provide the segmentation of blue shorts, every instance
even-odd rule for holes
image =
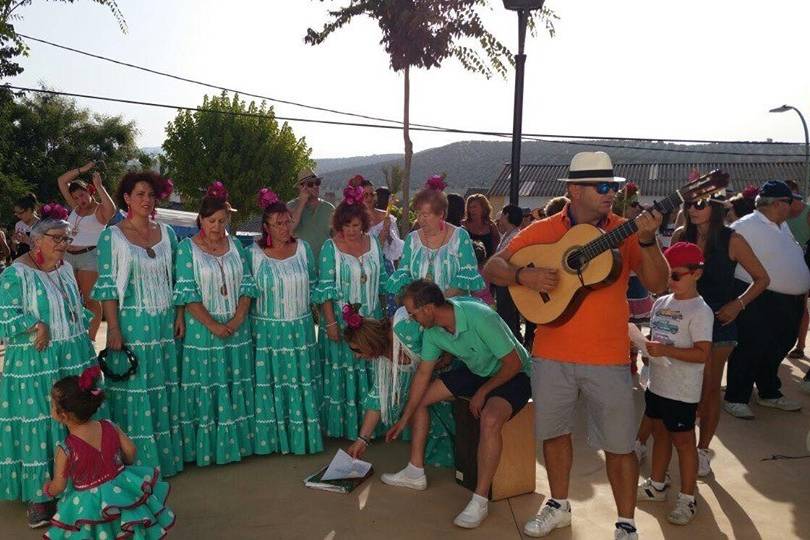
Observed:
[[[471,398],[490,378],[479,376],[471,372],[465,364],[461,363],[460,365],[451,370],[441,374],[438,377],[455,397]],[[531,382],[527,374],[521,371],[511,379],[493,390],[487,395],[487,399],[494,397],[499,397],[507,401],[512,406],[512,418],[523,408],[532,396]]]

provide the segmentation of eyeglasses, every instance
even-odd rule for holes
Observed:
[[[321,180],[317,179],[317,180],[306,181],[305,183],[306,187],[312,188],[313,187],[319,187],[321,184]]]
[[[47,233],[44,233],[44,236],[47,236],[51,238],[55,244],[59,245],[64,243],[69,245],[73,242],[73,238],[69,236],[65,235],[55,235]]]
[[[362,351],[359,349],[355,347],[350,346],[350,350],[354,353],[358,354],[362,354]]]
[[[618,182],[605,182],[591,183],[575,183],[575,185],[586,186],[594,188],[598,194],[603,195],[607,194],[611,189],[614,193],[619,191],[622,185]]]
[[[709,202],[703,198],[699,200],[695,201],[684,202],[684,209],[688,210],[692,207],[698,210],[703,210],[708,206]]]

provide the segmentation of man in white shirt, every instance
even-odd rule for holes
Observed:
[[[768,289],[743,309],[737,319],[738,331],[738,345],[729,358],[724,410],[739,418],[753,418],[753,413],[748,405],[755,382],[758,390],[757,401],[758,405],[794,412],[801,408],[800,404],[783,396],[778,371],[781,362],[795,343],[803,310],[804,295],[810,288],[810,272],[804,260],[803,250],[795,240],[786,222],[793,198],[790,188],[782,181],[768,181],[763,185],[755,202],[757,210],[730,225],[736,232],[743,236],[767,271],[770,278]],[[735,283],[740,293],[753,281],[742,265],[738,265],[735,274]]]

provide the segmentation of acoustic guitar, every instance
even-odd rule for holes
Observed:
[[[557,269],[559,281],[556,287],[547,294],[520,285],[509,286],[510,293],[518,310],[528,320],[537,324],[552,325],[562,324],[572,316],[589,291],[612,284],[621,273],[622,263],[618,248],[624,240],[637,231],[636,220],[629,220],[607,233],[590,224],[575,225],[557,242],[550,244],[538,244],[525,247],[514,254],[509,262],[515,266],[538,267]],[[655,202],[652,206],[662,214],[673,211],[683,203],[707,198],[728,185],[729,175],[719,170],[715,170],[685,185],[661,201]]]

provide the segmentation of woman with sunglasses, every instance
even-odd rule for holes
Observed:
[[[13,252],[18,256],[25,254],[30,250],[30,235],[32,227],[39,219],[37,212],[37,208],[39,205],[38,199],[34,193],[28,193],[16,200],[13,209],[13,214],[19,220],[15,223],[14,232],[11,237],[12,244],[11,247]]]
[[[362,201],[363,193],[362,187],[350,185],[344,189],[344,199],[338,206],[333,217],[333,238],[325,242],[320,255],[319,282],[316,294],[316,302],[322,305],[320,348],[323,361],[323,396],[322,421],[327,435],[331,437],[356,439],[362,420],[363,400],[371,388],[372,371],[368,363],[356,360],[347,343],[341,336],[345,323],[340,315],[347,304],[358,304],[362,316],[381,320],[384,316],[384,288],[388,274],[385,269],[383,252],[377,240],[369,234],[370,217]]]
[[[726,208],[724,196],[714,196],[708,200],[704,199],[682,205],[685,224],[673,233],[672,244],[683,241],[697,244],[704,254],[705,261],[702,275],[697,284],[699,293],[715,314],[712,343],[711,360],[704,373],[703,389],[700,406],[700,436],[698,444],[699,476],[705,476],[711,473],[709,446],[718,426],[721,406],[721,384],[726,361],[737,343],[737,331],[735,320],[741,311],[768,288],[769,280],[767,272],[744,238],[725,225]],[[752,276],[753,282],[741,296],[735,295],[734,273],[738,263]]]
[[[169,226],[154,221],[156,201],[168,199],[173,187],[171,180],[153,172],[126,173],[119,183],[115,198],[120,208],[126,210],[126,218],[102,232],[98,243],[99,277],[90,296],[101,302],[107,329],[106,347],[109,353],[106,359],[110,372],[119,375],[126,373],[131,367],[130,359],[120,352],[125,345],[137,360],[137,367],[131,375],[118,382],[108,378],[106,390],[111,417],[137,444],[138,465],[159,466],[164,477],[173,476],[183,470],[183,444],[180,415],[178,349],[175,341],[183,338],[185,331],[183,308],[174,306],[172,298],[174,282],[174,261],[177,250],[177,236]]]
[[[56,204],[48,204],[42,208],[42,218],[31,227],[31,250],[18,258],[0,277],[0,336],[6,343],[4,371],[0,381],[0,499],[28,501],[28,521],[31,528],[46,525],[56,509],[53,500],[42,491],[42,486],[50,479],[55,446],[66,434],[61,426],[50,419],[49,391],[54,381],[66,376],[78,375],[95,360],[95,353],[88,335],[89,312],[83,308],[79,290],[71,265],[61,263],[70,241],[67,210]]]
[[[413,205],[416,212],[419,229],[412,232],[407,236],[399,266],[389,279],[385,289],[390,293],[397,295],[408,285],[418,279],[427,279],[436,283],[442,290],[446,297],[465,296],[485,288],[485,282],[478,269],[478,264],[470,237],[466,229],[450,224],[445,220],[448,210],[448,197],[444,192],[446,185],[441,176],[432,176],[427,182],[424,188],[414,196]]]
[[[262,235],[249,250],[248,257],[258,292],[251,314],[256,355],[255,420],[254,453],[263,455],[275,452],[301,454],[317,453],[323,450],[320,417],[321,362],[317,347],[312,311],[312,291],[317,282],[317,263],[307,242],[292,236],[292,218],[287,205],[270,190],[264,187],[258,194],[258,204],[262,212]]]
[[[185,462],[195,462],[199,466],[236,462],[253,453],[254,411],[254,348],[249,324],[245,324],[256,288],[240,242],[229,236],[226,230],[234,210],[228,201],[228,193],[222,182],[216,181],[208,189],[200,204],[197,220],[199,232],[192,237],[184,239],[178,246],[175,268],[174,306],[183,306],[186,332],[180,357],[180,404],[183,420],[181,424]]]
[[[97,170],[93,172],[91,185],[79,179],[80,175],[92,170],[97,166],[93,161],[82,166],[66,172],[57,179],[58,187],[68,205],[73,208],[68,218],[70,224],[73,241],[66,254],[66,259],[73,268],[81,291],[84,304],[94,315],[90,325],[90,338],[94,340],[101,322],[102,315],[101,304],[89,297],[98,275],[97,244],[101,233],[118,210],[103,185],[100,173]],[[99,202],[93,196],[98,194]]]
[[[342,315],[346,324],[342,334],[356,357],[374,365],[373,387],[363,402],[364,410],[363,423],[357,439],[346,451],[354,458],[361,459],[369,445],[376,429],[380,422],[387,428],[394,426],[407,402],[410,385],[416,367],[421,360],[422,330],[418,324],[406,324],[410,321],[405,307],[400,307],[391,321],[387,319],[379,320],[361,317],[350,305]],[[435,403],[429,409],[431,420],[425,451],[425,462],[438,467],[454,467],[454,442],[455,424],[450,401]],[[441,369],[442,364],[450,362],[448,358],[439,361],[434,371]],[[410,440],[408,432],[402,440]]]

